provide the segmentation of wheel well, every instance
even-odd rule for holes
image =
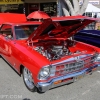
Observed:
[[[24,66],[22,65],[20,65],[20,74],[24,73],[23,72],[23,70]]]

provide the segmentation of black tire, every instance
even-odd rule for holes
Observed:
[[[37,90],[35,84],[34,86],[34,81],[32,77],[32,73],[25,67],[23,69],[23,79],[24,83],[28,90],[32,92],[36,92]]]

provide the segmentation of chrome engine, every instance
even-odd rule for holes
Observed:
[[[47,59],[51,61],[54,60],[61,59],[59,58],[63,57],[67,55],[70,55],[74,52],[71,52],[69,48],[75,46],[75,42],[71,40],[64,40],[58,41],[56,40],[44,41],[43,40],[35,43],[34,42],[35,47],[33,49],[35,50],[47,58]],[[81,51],[77,50],[73,53],[78,53]]]
[[[65,55],[69,55],[69,49],[67,47],[61,46],[51,46],[50,50],[47,50],[47,51],[49,55],[50,56],[48,56],[50,60],[54,60],[59,59],[63,56]]]
[[[48,46],[50,47],[46,49],[42,46],[36,47],[35,50],[37,51],[48,59],[50,60],[54,60],[59,59],[63,56],[65,55],[69,55],[70,53],[69,49],[67,47],[59,45],[55,46],[57,45],[51,45],[53,46]]]

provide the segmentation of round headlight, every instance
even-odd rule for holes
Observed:
[[[50,75],[50,68],[49,67],[46,67],[42,68],[42,69],[39,74],[39,79],[45,79],[49,77]]]

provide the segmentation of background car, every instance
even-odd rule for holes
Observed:
[[[79,31],[76,35],[75,33],[74,39],[79,41],[87,43],[95,46],[100,47],[100,30],[83,30]]]

